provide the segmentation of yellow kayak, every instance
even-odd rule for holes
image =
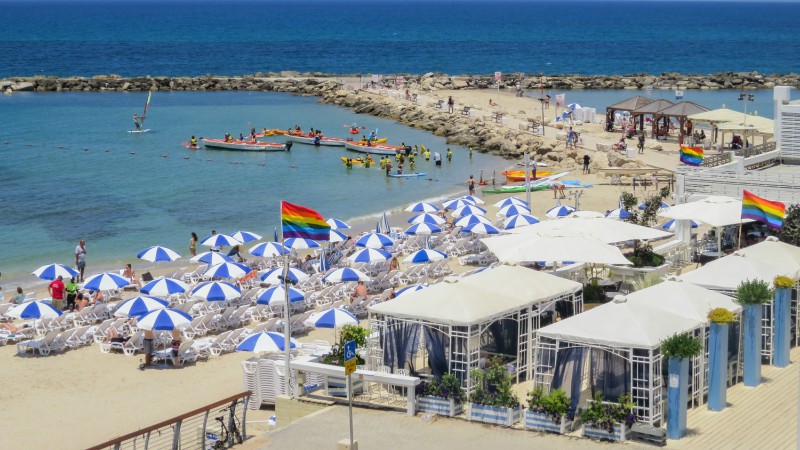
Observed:
[[[360,165],[364,164],[365,160],[359,159],[352,159],[351,157],[351,163],[354,165]],[[341,162],[346,163],[348,158],[344,157],[341,157]],[[370,166],[375,165],[375,161],[373,160],[370,164]]]
[[[387,142],[388,138],[379,138],[377,139],[372,141],[372,144],[383,143]],[[361,140],[360,143],[362,145],[366,145],[367,143],[367,141],[365,140]]]

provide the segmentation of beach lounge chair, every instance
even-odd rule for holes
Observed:
[[[200,264],[194,271],[183,274],[183,280],[191,284],[196,284],[202,280],[202,275],[208,268],[208,264]]]
[[[91,326],[82,326],[84,327],[75,328],[73,333],[67,337],[63,338],[65,343],[66,347],[71,348],[76,348],[90,343],[92,339],[92,335],[90,331]]]
[[[181,344],[178,350],[177,360],[178,358],[177,367],[182,367],[187,361],[194,362],[197,360],[197,355],[193,347],[194,342],[190,340],[184,340]],[[153,352],[153,362],[163,361],[166,366],[173,358],[171,348],[166,349]]]
[[[234,331],[227,331],[214,338],[206,338],[202,341],[208,342],[208,346],[204,348],[204,352],[208,355],[214,356],[218,356],[225,352],[232,351],[232,345],[230,342],[229,338]]]
[[[62,351],[65,349],[65,345],[60,337],[62,331],[56,330],[50,330],[44,337],[25,341],[17,343],[17,348],[18,354],[24,354],[30,350],[34,355],[37,350],[41,356],[47,356],[51,351]]]

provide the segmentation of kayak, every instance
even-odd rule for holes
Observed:
[[[368,146],[355,141],[346,141],[344,145],[347,150],[363,153],[371,154],[388,155],[393,156],[404,149],[399,146],[395,146],[380,144]]]
[[[382,144],[387,142],[388,138],[384,138],[386,137],[382,138],[379,138],[371,141],[373,145],[374,144]],[[366,140],[362,140],[358,142],[360,143],[358,144],[364,145],[368,144]]]
[[[206,148],[230,150],[249,151],[281,151],[286,150],[286,145],[282,143],[259,142],[243,141],[236,140],[227,142],[221,139],[201,139],[201,141]]]
[[[311,145],[328,146],[344,146],[345,140],[340,138],[321,137],[318,143],[316,143],[316,137],[290,135],[285,136],[287,142],[293,142]]]
[[[360,165],[364,164],[365,160],[359,159],[350,158],[352,164],[356,165]],[[341,157],[341,162],[346,163],[348,158],[344,157]],[[370,166],[376,165],[374,161],[370,163]]]
[[[502,172],[506,177],[510,181],[525,181],[525,172],[522,170],[511,170]],[[538,178],[545,177],[553,174],[551,171],[537,171],[536,176]],[[532,181],[533,178],[533,172],[531,171],[529,175]]]
[[[402,174],[398,174],[394,173],[396,174],[390,174],[387,176],[391,177],[398,178],[417,177],[424,176],[427,174],[425,173],[416,173]]]
[[[482,192],[484,194],[498,194],[513,193],[526,192],[526,188],[523,186],[517,186],[513,187],[499,189],[483,189]],[[545,190],[549,189],[549,185],[542,185],[538,186],[529,188],[531,192]]]

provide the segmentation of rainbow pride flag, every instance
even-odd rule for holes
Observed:
[[[330,225],[328,225],[320,214],[312,209],[282,201],[281,204],[281,217],[283,238],[302,238],[323,241],[329,241],[330,237]]]
[[[693,166],[700,166],[702,162],[703,158],[703,149],[700,147],[691,147],[682,145],[680,148],[680,161],[685,164]]]
[[[771,201],[757,196],[745,190],[743,191],[742,210],[741,217],[754,220],[765,223],[772,228],[781,229],[783,225],[783,221],[785,214],[785,204],[781,202]]]

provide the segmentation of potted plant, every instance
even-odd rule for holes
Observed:
[[[512,389],[511,378],[507,368],[502,365],[495,365],[485,370],[474,369],[470,374],[474,389],[469,398],[469,412],[468,419],[487,423],[510,426],[521,420],[522,410],[519,400]]]
[[[716,308],[709,312],[708,317],[710,324],[709,347],[709,383],[708,406],[709,410],[714,411],[722,411],[726,406],[728,355],[728,344],[729,324],[735,320],[734,314],[730,311],[724,308]]]
[[[630,395],[626,394],[619,397],[617,403],[605,402],[601,392],[596,392],[593,400],[587,400],[588,405],[579,415],[582,425],[582,433],[584,437],[618,441],[626,441],[629,428],[636,422],[636,417],[632,411],[634,406]]]
[[[572,428],[572,420],[568,415],[571,403],[569,398],[562,389],[553,389],[547,394],[545,394],[543,388],[539,387],[528,393],[528,409],[525,410],[524,423],[526,428],[535,430],[546,431],[564,434]]]
[[[357,349],[366,347],[369,331],[362,327],[357,325],[345,325],[341,330],[338,343],[333,346],[328,354],[323,355],[320,359],[320,363],[344,367],[345,360],[344,355],[344,348],[346,343],[350,341],[355,341]],[[332,396],[343,397],[347,397],[347,379],[343,374],[341,377],[337,376],[326,376],[326,390],[328,395]],[[352,379],[352,389],[354,394],[358,394],[362,393],[364,388],[362,379]],[[357,365],[364,365],[365,361],[361,356],[356,354]]]
[[[787,367],[790,363],[789,353],[790,347],[791,290],[795,285],[795,280],[789,277],[783,276],[779,276],[774,279],[773,283],[775,290],[774,294],[773,315],[773,365],[777,367]]]
[[[463,413],[463,403],[466,399],[466,393],[457,377],[451,373],[447,373],[439,379],[435,379],[430,382],[423,381],[416,387],[417,401],[417,411],[422,412],[427,412],[452,417]]]
[[[678,333],[667,338],[660,343],[661,354],[668,358],[668,369],[669,373],[668,380],[667,421],[667,437],[671,439],[679,439],[685,435],[687,418],[687,401],[689,381],[689,360],[702,352],[703,348],[700,340],[689,333]]]
[[[762,338],[761,328],[763,304],[769,302],[773,296],[773,292],[768,283],[761,280],[744,280],[737,288],[735,301],[743,306],[744,360],[744,385],[750,387],[759,386],[761,379],[761,344]]]

